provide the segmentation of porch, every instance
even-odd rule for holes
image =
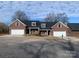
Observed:
[[[29,27],[29,35],[39,35],[39,28],[37,27]]]
[[[40,29],[40,35],[50,35],[50,29]]]
[[[29,27],[29,35],[50,35],[50,29],[41,29],[37,27]]]

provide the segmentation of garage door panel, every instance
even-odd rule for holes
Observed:
[[[11,31],[11,35],[24,35],[24,29],[12,29]]]
[[[53,34],[53,36],[55,36],[59,37],[63,35],[64,36],[66,36],[66,31],[54,31]]]

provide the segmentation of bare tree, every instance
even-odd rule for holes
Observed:
[[[45,19],[45,21],[50,22],[56,22],[60,21],[64,23],[68,23],[68,15],[67,17],[66,13],[60,13],[56,14],[54,13],[50,13],[50,15],[49,13]]]
[[[17,10],[12,18],[12,22],[13,21],[17,19],[22,20],[28,20],[28,16],[22,11],[18,10],[18,12]]]
[[[68,15],[67,17],[66,13],[59,13],[58,15],[57,13],[56,20],[59,21],[60,21],[66,24],[67,22],[68,24]]]
[[[50,13],[46,16],[45,21],[50,22],[57,22],[56,18],[56,14],[54,13]]]
[[[5,24],[0,22],[0,33],[8,33],[8,26]]]

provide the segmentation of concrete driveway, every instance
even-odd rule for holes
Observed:
[[[3,37],[4,36],[0,37],[0,57],[3,58],[7,58],[5,57],[11,58],[9,57],[14,58],[28,58],[26,57],[31,58],[42,58],[40,57],[45,58],[64,58],[62,57],[67,58],[69,58],[78,57],[78,53],[77,53],[79,50],[78,46],[79,44],[77,43],[78,44],[74,43],[73,43],[67,40],[53,40],[51,41],[42,39],[38,40],[39,39],[35,40],[34,41],[31,37],[32,40],[31,40],[24,36],[20,37],[22,36],[18,37],[14,36],[16,37],[13,36],[7,36]]]
[[[67,38],[72,41],[74,42],[77,41],[78,43],[79,39],[78,37],[74,37],[68,36]]]

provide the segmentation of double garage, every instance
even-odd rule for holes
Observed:
[[[23,29],[11,29],[11,35],[24,35],[25,34],[25,30]]]
[[[66,31],[53,31],[53,36],[58,37],[62,37],[62,36],[66,37]]]

